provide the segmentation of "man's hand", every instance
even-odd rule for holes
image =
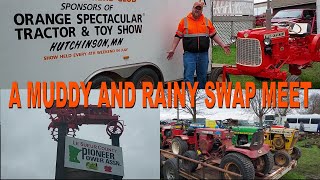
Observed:
[[[230,51],[231,53],[230,49],[230,45],[226,45],[222,46],[222,47],[226,55],[230,55]]]
[[[168,53],[167,58],[169,60],[173,57],[174,53],[174,50],[171,50],[166,53]]]

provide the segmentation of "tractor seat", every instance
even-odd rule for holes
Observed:
[[[291,25],[288,27],[292,29],[292,31],[289,30],[289,35],[292,37],[306,37],[306,36],[311,34],[311,25],[308,23],[295,23]],[[294,33],[296,32],[300,32],[298,33]],[[294,32],[292,32],[293,30]]]

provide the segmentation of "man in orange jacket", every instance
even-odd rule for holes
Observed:
[[[194,83],[194,72],[196,71],[197,76],[197,80],[199,84],[198,88],[204,89],[207,79],[206,80],[209,60],[208,55],[208,50],[210,46],[210,38],[223,48],[225,53],[229,55],[230,53],[230,49],[229,45],[225,45],[217,34],[212,22],[203,15],[202,12],[204,4],[203,2],[195,2],[192,9],[192,12],[188,14],[188,16],[182,19],[179,24],[173,41],[171,50],[168,53],[167,59],[170,60],[174,54],[174,52],[181,39],[183,39],[183,46],[184,52],[183,56],[184,66],[184,81]]]

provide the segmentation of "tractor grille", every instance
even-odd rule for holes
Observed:
[[[246,66],[258,66],[260,65],[262,61],[262,57],[260,43],[257,39],[243,38],[239,38],[236,43],[237,51],[237,60],[236,58],[237,64],[238,64]]]

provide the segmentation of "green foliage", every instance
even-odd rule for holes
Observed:
[[[313,143],[314,139],[308,139],[304,140],[297,143],[297,146],[301,149],[302,153],[302,157],[298,160],[298,164],[296,168],[292,170],[282,177],[281,179],[318,179],[320,176],[319,166],[320,164],[320,148],[318,148],[318,146]],[[306,143],[310,143],[310,141],[313,145],[312,146],[311,148],[307,148],[303,147]],[[319,136],[316,141],[320,140],[320,136]]]

